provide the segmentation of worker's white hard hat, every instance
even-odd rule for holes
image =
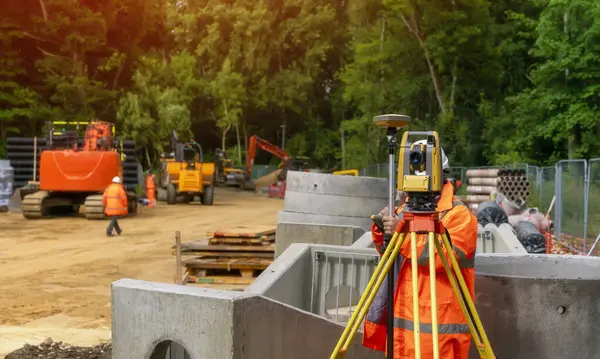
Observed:
[[[442,169],[445,170],[449,168],[449,163],[448,159],[445,154],[444,150],[440,146],[441,152],[441,157],[442,165]],[[420,145],[427,144],[427,140],[425,139],[414,142],[414,145]],[[422,172],[419,172],[415,171],[415,173],[418,175],[422,175],[426,173]]]
[[[114,183],[120,184],[121,182],[121,181],[120,177],[116,176],[112,179],[113,184]]]

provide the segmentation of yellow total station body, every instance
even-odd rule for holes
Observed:
[[[441,147],[439,140],[439,134],[435,131],[419,132],[408,132],[404,132],[401,142],[398,161],[398,190],[406,192],[441,192],[443,184]],[[427,136],[427,143],[408,143],[409,136]]]

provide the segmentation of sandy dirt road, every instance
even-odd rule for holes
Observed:
[[[76,345],[91,345],[110,338],[110,283],[121,278],[131,278],[169,283],[173,283],[175,268],[174,257],[171,253],[175,230],[181,230],[183,242],[199,239],[206,236],[206,232],[234,225],[275,225],[278,211],[283,208],[283,201],[236,190],[221,189],[216,191],[214,206],[183,204],[169,206],[160,202],[156,209],[143,208],[137,217],[122,220],[123,235],[119,237],[105,237],[106,221],[89,221],[82,218],[63,218],[26,221],[20,214],[0,214],[0,358],[26,343],[37,344],[48,337]]]

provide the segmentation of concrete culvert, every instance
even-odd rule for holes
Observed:
[[[600,358],[600,347],[597,343],[597,339],[600,334],[600,306],[597,298],[600,296],[600,257],[546,255],[542,254],[533,255],[479,254],[476,260],[476,298],[478,310],[497,358],[525,358],[548,359],[583,358]]]
[[[150,355],[149,359],[191,359],[191,357],[187,351],[183,346],[176,342],[170,340],[166,340],[161,342],[156,345],[153,351]]]

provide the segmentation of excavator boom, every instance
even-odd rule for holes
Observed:
[[[247,179],[250,179],[257,147],[279,158],[283,161],[282,167],[285,168],[288,162],[291,158],[287,152],[275,145],[255,135],[250,138],[249,142],[249,146],[246,159],[246,173]]]

